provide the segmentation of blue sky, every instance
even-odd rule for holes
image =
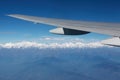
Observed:
[[[92,33],[85,36],[86,35],[78,36],[65,36],[57,35],[49,33],[49,30],[54,28],[56,27],[40,24],[36,24],[36,25],[30,22],[19,20],[6,16],[4,15],[11,14],[23,14],[37,16],[44,17],[68,19],[75,20],[93,21],[102,22],[120,22],[120,4],[119,6],[120,1],[118,0],[22,0],[1,0],[0,3],[0,10],[1,8],[0,15],[0,43],[12,42],[21,41],[29,41],[36,40],[42,37],[61,37],[80,38],[87,40],[94,39],[100,40],[108,38],[109,36]]]

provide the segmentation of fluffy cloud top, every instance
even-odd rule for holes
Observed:
[[[33,47],[38,48],[83,48],[87,47],[92,48],[103,47],[106,46],[98,42],[96,42],[92,43],[94,42],[90,43],[76,42],[71,42],[57,43],[58,42],[52,43],[40,43],[36,42],[22,41],[24,42],[10,43],[0,44],[0,47],[3,48],[29,48]]]

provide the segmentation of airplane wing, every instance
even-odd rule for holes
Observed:
[[[93,32],[103,34],[110,35],[114,37],[120,37],[120,23],[109,23],[99,22],[95,22],[79,21],[68,20],[60,19],[49,18],[37,17],[24,15],[16,14],[10,14],[12,15],[8,15],[8,16],[24,20],[36,23],[40,23],[49,25],[56,26],[57,28],[49,31],[52,33],[60,34],[69,35],[79,35],[86,34],[90,32]],[[119,40],[120,42],[120,39]]]
[[[120,38],[118,37],[113,37],[115,38],[111,38],[106,40],[101,41],[102,44],[113,46],[120,47]]]

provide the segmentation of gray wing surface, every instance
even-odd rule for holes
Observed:
[[[48,18],[38,17],[24,15],[14,14],[10,14],[12,15],[8,15],[8,16],[24,20],[36,23],[40,23],[54,26],[62,28],[65,28],[70,29],[83,31],[92,32],[103,34],[112,35],[110,36],[120,37],[120,24],[118,23],[104,23],[94,22],[80,21],[67,20],[61,19]]]

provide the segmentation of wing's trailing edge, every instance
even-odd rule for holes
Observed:
[[[8,16],[24,20],[36,23],[40,23],[54,26],[58,27],[58,28],[51,30],[50,31],[50,32],[58,34],[76,35],[81,34],[79,35],[84,34],[86,34],[90,32],[93,32],[103,34],[109,35],[114,37],[118,37],[117,38],[113,38],[108,40],[106,40],[102,42],[103,44],[120,46],[120,38],[119,40],[120,34],[120,23],[109,23],[99,22],[95,22],[79,21],[68,20],[60,19],[49,18],[37,17],[24,15],[16,14],[10,14],[12,15],[8,15]],[[116,40],[118,41],[115,41]]]

